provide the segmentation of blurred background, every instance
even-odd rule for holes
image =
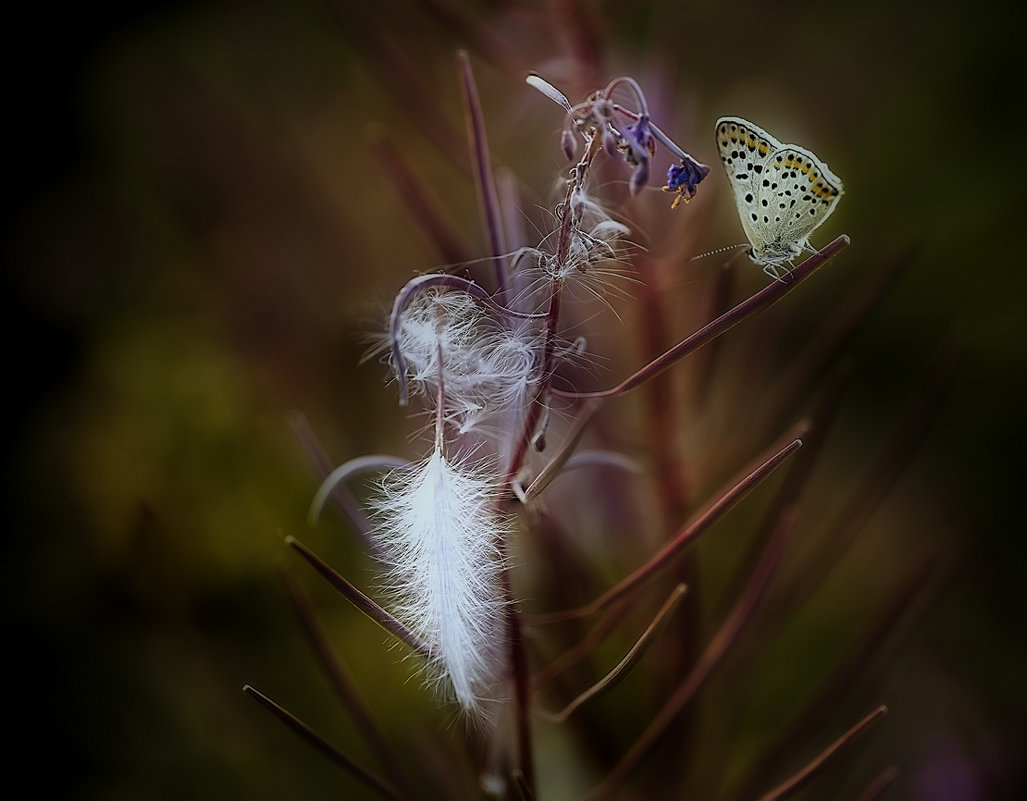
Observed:
[[[287,421],[301,409],[334,462],[371,452],[419,454],[382,364],[360,361],[395,291],[412,275],[452,260],[415,223],[370,144],[387,137],[439,202],[468,259],[486,253],[466,151],[455,51],[470,51],[496,165],[515,175],[527,208],[525,229],[552,203],[560,169],[559,109],[522,82],[535,69],[576,99],[625,72],[644,85],[658,124],[714,172],[694,203],[671,214],[654,188],[652,242],[678,241],[683,255],[666,291],[687,307],[690,287],[717,272],[718,258],[687,262],[688,256],[739,242],[742,234],[713,149],[713,121],[722,114],[740,115],[822,156],[845,182],[846,196],[814,244],[848,232],[854,244],[787,307],[793,338],[830,315],[873,267],[911,252],[908,266],[856,337],[846,403],[821,491],[825,501],[867,464],[942,352],[961,356],[925,441],[884,502],[877,537],[846,567],[843,588],[803,624],[749,701],[770,720],[778,698],[809,679],[802,668],[833,652],[860,602],[906,553],[939,551],[945,580],[888,661],[877,694],[893,709],[872,747],[901,768],[896,799],[1024,798],[1027,707],[1027,550],[1017,497],[1023,490],[1026,283],[1013,213],[1024,182],[1018,158],[1024,79],[1019,28],[1003,4],[862,3],[515,2],[366,4],[268,1],[36,7],[6,53],[9,210],[4,240],[10,424],[5,450],[5,664],[15,709],[12,772],[63,798],[338,798],[357,787],[241,694],[245,681],[264,689],[362,759],[367,756],[303,643],[279,579],[288,533],[310,543],[342,572],[366,578],[368,564],[341,523],[309,530],[304,515],[318,481]],[[433,748],[456,735],[374,628],[314,580],[308,588],[383,726],[408,747]],[[555,749],[540,757],[554,787],[573,758]],[[743,262],[736,291],[751,292],[765,279]],[[617,357],[604,377],[623,376],[634,362]],[[734,408],[759,408],[756,395]]]

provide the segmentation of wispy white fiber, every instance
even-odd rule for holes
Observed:
[[[394,601],[391,611],[429,645],[437,656],[433,679],[450,685],[458,703],[470,713],[478,710],[494,684],[500,659],[503,627],[503,600],[497,584],[502,562],[497,543],[508,534],[509,520],[495,512],[496,487],[483,464],[449,462],[438,443],[430,456],[416,468],[391,473],[382,481],[381,494],[375,505],[376,536],[391,565],[386,586]]]
[[[535,378],[534,367],[540,340],[538,332],[529,326],[505,327],[490,319],[474,298],[463,292],[429,292],[414,299],[401,315],[397,338],[399,349],[406,363],[410,385],[414,390],[436,395],[440,375],[445,385],[443,418],[462,433],[486,429],[491,421],[511,409],[524,408],[532,382]],[[439,364],[439,353],[444,354],[443,365]]]

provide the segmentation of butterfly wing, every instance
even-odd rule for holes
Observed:
[[[841,181],[811,152],[795,145],[784,145],[767,161],[757,195],[759,225],[765,236],[765,253],[769,261],[787,253],[795,255],[808,245],[808,236],[827,219],[834,210],[843,192]]]
[[[755,252],[762,252],[766,241],[767,226],[762,223],[761,201],[766,195],[762,189],[763,174],[771,158],[783,147],[780,142],[757,126],[741,118],[733,117],[723,117],[718,120],[716,126],[716,137],[719,154],[733,192],[740,220],[747,237]]]
[[[813,153],[795,145],[784,145],[757,126],[741,118],[727,117],[719,119],[716,127],[718,150],[733,191],[740,219],[752,247],[752,254],[758,262],[772,265],[790,261],[808,247],[808,237],[833,211],[842,193],[842,182]]]

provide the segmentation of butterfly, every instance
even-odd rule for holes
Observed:
[[[834,210],[843,192],[841,181],[816,155],[797,145],[783,144],[754,124],[738,117],[723,117],[716,122],[716,139],[719,153],[732,188],[739,216],[751,246],[747,255],[757,264],[762,264],[764,273],[777,280],[783,280],[779,269],[789,273],[791,262],[805,250],[816,252],[809,243],[808,236],[827,219]]]

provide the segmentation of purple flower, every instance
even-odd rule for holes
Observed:
[[[625,130],[625,157],[630,164],[635,165],[646,160],[646,153],[650,158],[655,152],[655,141],[650,132],[648,117],[641,115],[635,124],[628,126]]]
[[[699,163],[687,157],[681,160],[680,164],[671,165],[667,174],[667,185],[663,187],[664,191],[677,193],[671,208],[676,207],[682,200],[686,202],[696,195],[696,186],[710,173],[710,167]]]

